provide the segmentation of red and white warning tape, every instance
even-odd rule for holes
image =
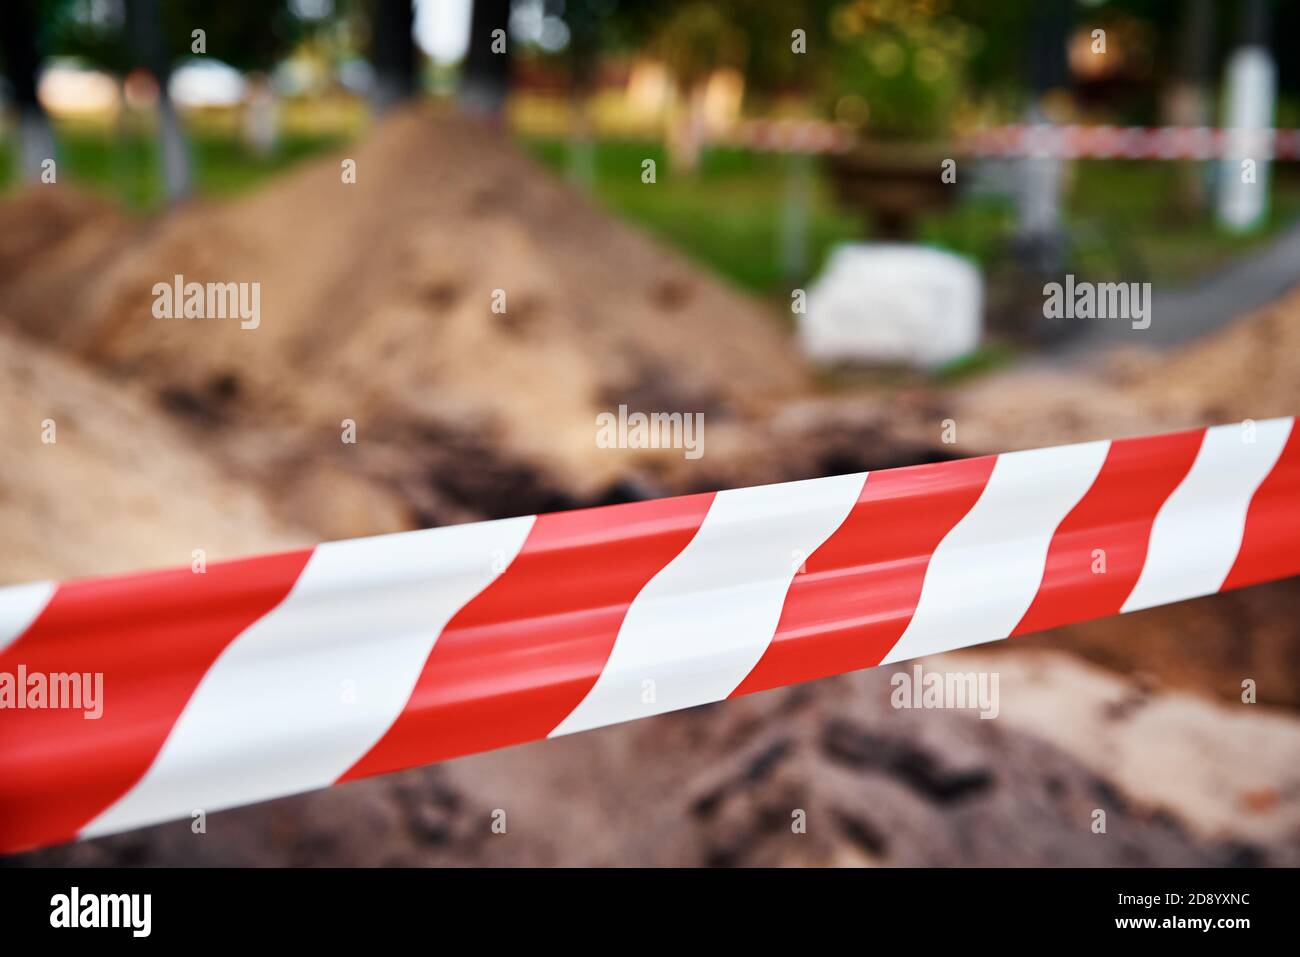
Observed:
[[[312,549],[211,565],[201,575],[186,569],[0,589],[0,674],[102,673],[102,717],[89,721],[81,710],[30,707],[0,711],[0,851],[12,851],[166,821],[548,736],[562,735],[779,686],[1300,573],[1300,430],[1288,417],[1145,438],[1095,442],[936,464],[328,543]]]
[[[729,133],[725,140],[733,145],[746,147],[761,152],[779,152],[809,154],[836,153],[849,149],[857,138],[853,128],[847,125],[809,119],[785,119],[781,120],[751,120],[738,123]]]
[[[1068,125],[1009,125],[975,131],[962,138],[963,152],[981,157],[1113,158],[1159,160],[1187,159],[1204,160],[1223,158],[1269,160],[1292,160],[1300,158],[1300,129],[1263,129],[1257,130],[1199,127],[1128,127]]]
[[[1264,160],[1300,160],[1300,129],[1269,129],[1253,130],[1203,127],[1124,127],[1101,125],[1015,124],[975,129],[959,137],[954,149],[958,154],[984,158],[1138,159],[1151,160],[1205,160],[1229,158]],[[851,149],[858,137],[851,126],[816,120],[756,120],[739,123],[725,139],[729,143],[760,151],[812,154],[840,153]]]

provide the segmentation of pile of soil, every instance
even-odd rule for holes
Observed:
[[[1115,363],[1116,377],[1130,389],[1136,399],[1157,414],[1186,415],[1189,410],[1200,416],[1201,423],[1229,422],[1300,414],[1300,287],[1279,300],[1186,347],[1160,362],[1146,355],[1129,364]]]
[[[987,377],[951,395],[952,414],[965,429],[965,441],[991,451],[1102,438],[1111,438],[1184,428],[1300,414],[1300,287],[1272,304],[1236,320],[1210,335],[1170,352],[1131,349],[1100,357],[1099,361],[1082,368],[1038,364]]]
[[[291,173],[269,189],[226,205],[193,204],[104,249],[105,238],[131,226],[96,224],[48,232],[67,238],[53,246],[34,240],[1,257],[17,278],[0,289],[0,307],[33,334],[54,339],[91,361],[146,383],[207,422],[259,429],[282,423],[280,441],[312,449],[337,442],[342,420],[353,419],[361,436],[436,431],[483,437],[509,457],[533,465],[579,495],[595,495],[626,469],[632,455],[596,447],[595,414],[626,404],[630,410],[703,412],[711,424],[753,413],[804,387],[804,372],[776,323],[761,321],[763,307],[702,274],[676,255],[602,214],[511,146],[500,133],[470,120],[413,109],[388,119],[347,156],[356,162],[356,183],[342,183],[339,157],[323,160]],[[242,330],[238,321],[154,319],[152,287],[179,274],[187,280],[261,283],[261,326]],[[0,235],[33,218],[75,220],[71,200],[29,196],[0,210]],[[681,450],[636,459],[681,468]],[[25,263],[38,255],[48,266],[29,275]],[[496,291],[504,293],[504,313],[493,312]]]
[[[63,185],[47,185],[29,189],[0,203],[0,311],[7,325],[21,327],[37,337],[54,341],[94,313],[91,297],[96,279],[116,261],[121,254],[149,230],[147,224],[132,219],[110,201]]]
[[[313,533],[280,520],[259,490],[225,475],[220,465],[154,405],[148,393],[107,380],[93,369],[0,327],[0,447],[0,527],[5,546],[0,552],[0,582],[6,584],[191,564],[194,549],[203,549],[208,561],[313,543]]]

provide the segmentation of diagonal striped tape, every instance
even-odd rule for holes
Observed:
[[[341,781],[700,705],[755,691],[1300,574],[1300,432],[1287,417],[1137,439],[1089,443],[906,468],[330,543],[307,550],[177,570],[0,589],[0,853],[99,835],[332,785]],[[31,675],[103,674],[102,717],[74,708],[31,707]]]

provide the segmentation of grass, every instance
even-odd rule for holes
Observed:
[[[782,217],[795,159],[725,147],[705,149],[697,172],[676,173],[659,142],[605,139],[593,146],[590,189],[597,202],[617,215],[639,225],[742,288],[784,301],[792,285],[802,285],[818,272],[835,245],[870,235],[858,215],[836,205],[826,173],[812,160],[803,267],[786,265],[782,253]],[[1180,181],[1172,164],[1155,162],[1087,161],[1074,164],[1064,206],[1070,238],[1070,269],[1099,279],[1128,277],[1175,283],[1194,279],[1263,242],[1280,227],[1300,216],[1300,179],[1293,164],[1275,166],[1271,217],[1263,230],[1246,237],[1219,231],[1208,214],[1180,214]],[[288,122],[274,151],[260,156],[243,143],[233,124],[202,120],[190,123],[189,136],[196,193],[218,198],[248,191],[305,158],[341,146],[361,124],[350,113],[318,130],[306,122]],[[118,130],[105,124],[59,123],[56,128],[60,176],[104,193],[141,212],[157,211],[163,203],[153,131],[137,123]],[[952,208],[921,219],[917,239],[968,256],[990,271],[1007,256],[1006,244],[1014,228],[1014,206],[1005,198],[971,197]],[[567,139],[524,138],[523,145],[545,165],[566,176],[572,163]],[[0,139],[0,190],[14,183],[14,143]],[[641,181],[642,162],[655,160],[657,181],[651,186]]]
[[[1144,278],[1159,283],[1188,282],[1267,241],[1274,233],[1300,217],[1300,179],[1294,164],[1275,164],[1270,216],[1261,230],[1244,236],[1219,229],[1210,214],[1187,213],[1181,198],[1183,184],[1180,165],[1158,162],[1090,161],[1076,164],[1074,181],[1067,207],[1067,217],[1076,227],[1076,248],[1081,270],[1102,278],[1117,278],[1136,269],[1145,273]]]
[[[948,384],[957,383],[1014,363],[1020,356],[1020,351],[1009,343],[993,341],[977,347],[974,351],[947,363],[938,368],[934,374],[936,378]]]
[[[786,158],[731,149],[705,149],[698,172],[684,176],[671,172],[660,144],[605,140],[595,145],[592,191],[597,201],[617,215],[640,224],[735,283],[757,293],[785,297],[791,278],[800,283],[816,273],[835,244],[869,237],[869,229],[856,215],[835,206],[827,176],[816,165],[810,203],[806,275],[787,278],[781,261],[780,228],[787,173]],[[1069,234],[1069,268],[1098,279],[1127,277],[1169,283],[1189,282],[1265,241],[1280,228],[1300,217],[1300,180],[1292,166],[1275,167],[1271,216],[1261,231],[1244,237],[1219,230],[1207,212],[1189,216],[1180,212],[1180,183],[1171,164],[1158,162],[1084,161],[1075,164],[1063,208]],[[949,209],[920,219],[917,240],[970,257],[988,271],[1005,257],[1016,219],[1010,198],[971,197]],[[532,139],[525,144],[545,164],[564,175],[570,166],[569,146],[561,139]],[[653,186],[640,182],[642,160],[656,161],[657,181]]]
[[[781,156],[730,149],[705,149],[697,173],[680,175],[671,169],[663,146],[654,142],[606,141],[595,144],[592,191],[597,201],[611,211],[642,226],[696,260],[747,289],[768,294],[788,287],[781,255],[781,220],[788,161]],[[856,217],[834,206],[826,184],[816,177],[813,186],[807,230],[809,263],[818,267],[833,246],[862,234]],[[567,142],[554,140],[526,140],[525,144],[543,163],[567,176],[570,160]],[[647,185],[641,180],[642,162],[648,158],[656,163],[656,183]]]
[[[129,208],[144,213],[160,208],[164,200],[160,179],[158,150],[152,130],[138,127],[119,131],[101,124],[59,123],[55,130],[59,177],[115,198]],[[258,154],[233,133],[218,128],[190,127],[188,136],[195,190],[201,196],[220,197],[234,195],[250,190],[271,176],[290,167],[302,159],[336,147],[348,139],[339,133],[284,132],[273,150],[265,155]],[[15,175],[14,143],[7,139],[0,146],[0,189],[14,185]]]

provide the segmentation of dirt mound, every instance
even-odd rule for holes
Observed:
[[[355,420],[361,433],[433,424],[491,436],[513,453],[555,469],[572,488],[597,489],[625,469],[626,456],[596,447],[594,413],[625,403],[632,409],[699,412],[721,419],[744,414],[799,387],[803,374],[784,335],[762,307],[701,274],[678,257],[603,214],[519,153],[502,135],[461,117],[434,118],[415,108],[387,120],[355,148],[356,183],[344,184],[338,157],[311,164],[245,200],[218,206],[195,204],[162,218],[99,271],[71,267],[65,277],[78,309],[59,296],[29,296],[25,277],[0,297],[27,328],[62,338],[91,360],[140,377],[200,407],[212,405],[213,382],[239,392],[230,408],[265,426],[265,417],[337,433],[343,419]],[[189,282],[260,282],[260,327],[244,330],[239,322],[154,319],[152,288],[179,273]],[[660,460],[681,460],[680,449]]]
[[[158,410],[147,393],[107,381],[90,369],[0,329],[0,447],[0,523],[6,547],[0,551],[0,584],[190,564],[193,549],[203,549],[209,561],[312,543],[313,535],[276,519],[262,496],[232,479]]]
[[[1300,414],[1300,288],[1257,312],[1241,317],[1215,333],[1169,353],[1126,349],[1084,369],[1039,363],[986,377],[953,392],[949,400],[965,441],[971,448],[996,451],[1102,438],[1116,438],[1159,431]]]
[[[1134,804],[1171,813],[1204,838],[1283,844],[1292,856],[1300,857],[1300,726],[1287,712],[1260,704],[1245,704],[1240,697],[1214,705],[1188,693],[1164,691],[1132,677],[1117,680],[1112,673],[1078,663],[1060,652],[1034,651],[994,654],[986,646],[926,662],[935,669],[1000,673],[1000,715],[1011,729],[1034,734],[1082,761],[1088,768],[1112,781]],[[1261,673],[1261,685],[1269,686],[1272,677]]]
[[[0,315],[36,336],[54,340],[91,315],[89,300],[96,280],[146,228],[128,217],[109,201],[64,185],[32,186],[0,203]]]
[[[1193,409],[1204,422],[1226,422],[1300,414],[1300,287],[1281,299],[1158,362],[1138,360],[1128,368],[1121,367],[1118,374],[1145,406],[1160,414],[1183,414]]]

